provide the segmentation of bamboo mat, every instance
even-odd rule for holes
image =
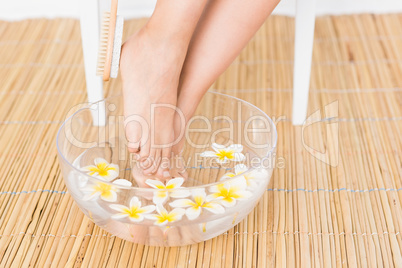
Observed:
[[[301,138],[302,128],[291,126],[292,80],[294,36],[294,19],[275,15],[269,19],[242,53],[211,89],[238,97],[255,104],[276,120],[279,136],[276,168],[270,184],[260,203],[246,219],[227,233],[206,242],[185,247],[157,248],[133,244],[114,237],[98,228],[83,215],[66,191],[57,162],[55,140],[56,132],[68,111],[75,105],[86,101],[85,82],[79,24],[77,20],[63,19],[47,20],[43,19],[14,22],[0,22],[0,251],[0,267],[42,267],[50,265],[57,267],[254,267],[287,266],[291,267],[392,266],[401,267],[402,187],[402,14],[384,15],[355,15],[317,18],[314,47],[311,86],[309,101],[309,114],[335,102],[339,109],[339,116],[330,120],[323,115],[321,120],[305,129],[304,142],[319,153],[333,147],[332,136],[328,136],[328,125],[335,123],[339,130],[339,157],[337,166],[331,166],[319,160],[303,146]],[[106,95],[114,95],[120,91],[120,79],[106,84]],[[131,20],[126,23],[125,34],[134,32],[145,20]]]

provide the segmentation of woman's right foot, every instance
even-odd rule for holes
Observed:
[[[169,163],[171,147],[174,137],[173,123],[177,98],[177,90],[180,73],[185,55],[179,40],[170,40],[166,38],[161,38],[154,34],[150,34],[146,26],[136,34],[131,37],[123,44],[122,48],[120,68],[122,77],[124,102],[125,128],[129,151],[138,155],[139,166],[136,170],[135,179],[140,187],[147,187],[145,181],[149,176],[156,173],[162,180],[170,178]],[[146,175],[141,177],[140,173]],[[166,146],[161,149],[161,145]]]

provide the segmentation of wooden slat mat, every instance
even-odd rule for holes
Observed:
[[[56,157],[55,138],[57,130],[69,110],[75,105],[86,101],[85,80],[81,46],[79,21],[70,19],[42,20],[28,20],[16,22],[0,22],[0,267],[52,266],[57,267],[248,267],[370,266],[401,267],[402,221],[402,14],[383,15],[355,15],[317,18],[314,47],[309,112],[321,111],[321,120],[304,129],[304,146],[302,142],[302,128],[291,126],[292,80],[294,37],[294,19],[275,15],[269,19],[242,53],[211,89],[239,97],[257,105],[276,120],[279,136],[277,155],[277,166],[270,184],[260,203],[247,219],[225,234],[206,242],[185,247],[157,248],[133,244],[114,237],[98,228],[83,215],[66,191]],[[328,150],[338,150],[338,161],[332,166],[316,158]],[[114,95],[120,91],[121,84],[118,78],[106,85],[106,95]],[[131,20],[126,23],[125,32],[130,34],[144,24],[145,20]],[[335,102],[339,112],[337,117],[326,119],[325,106]],[[331,134],[333,127],[338,127],[339,136]],[[337,136],[339,146],[334,145]]]

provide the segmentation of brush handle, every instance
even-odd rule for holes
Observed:
[[[108,81],[110,77],[111,66],[112,62],[113,52],[113,47],[115,32],[116,21],[117,15],[118,0],[112,0],[111,4],[110,17],[108,33],[108,36],[107,43],[108,41],[106,54],[105,65],[103,75],[103,79],[104,81]]]

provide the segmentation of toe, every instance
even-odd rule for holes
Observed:
[[[161,159],[161,150],[159,149],[151,149],[147,160],[146,161],[148,165],[146,166],[144,166],[144,174],[150,175],[155,173],[157,170],[159,166]]]
[[[144,164],[145,164],[144,161],[146,161],[148,159],[150,152],[150,146],[149,142],[145,143],[141,143],[139,155],[140,157],[139,156],[139,161]]]
[[[170,170],[171,164],[170,166],[171,156],[171,149],[169,148],[163,148],[161,156],[162,156],[160,165],[159,166],[157,173],[157,175],[159,178],[170,179],[171,177]]]
[[[128,141],[128,142],[127,146],[130,153],[138,153],[140,150],[141,133],[142,132],[138,131],[138,127],[136,123],[134,122],[127,122],[125,128],[126,137]]]

